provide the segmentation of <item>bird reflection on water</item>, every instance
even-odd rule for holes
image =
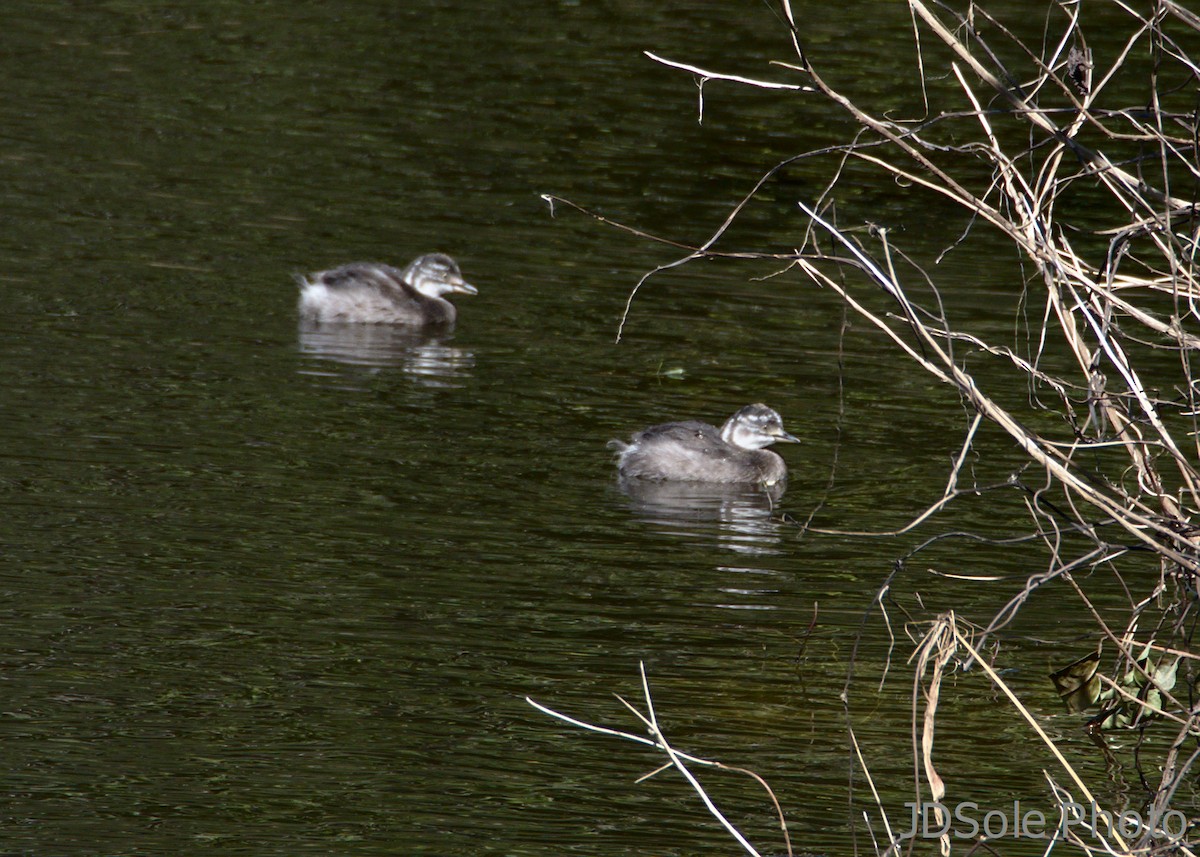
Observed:
[[[429,334],[413,328],[389,325],[331,324],[301,323],[299,331],[299,353],[342,366],[344,371],[315,372],[310,365],[302,369],[305,374],[323,374],[346,375],[346,370],[372,373],[379,369],[398,368],[426,387],[457,387],[474,366],[475,360],[473,352],[448,345],[451,337],[445,333]]]
[[[718,545],[736,552],[751,555],[778,554],[785,525],[775,513],[776,507],[786,488],[785,481],[770,486],[693,482],[663,482],[621,477],[616,483],[635,519],[658,527],[667,534],[693,536],[713,531]]]

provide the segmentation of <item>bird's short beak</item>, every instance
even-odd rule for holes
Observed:
[[[800,439],[791,434],[781,430],[778,435],[773,435],[777,441],[800,443]]]
[[[477,295],[478,293],[477,289],[472,285],[463,280],[454,285],[453,292],[462,293],[470,295]]]

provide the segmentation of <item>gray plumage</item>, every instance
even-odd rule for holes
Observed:
[[[676,481],[773,485],[786,479],[787,467],[781,456],[764,448],[778,441],[799,442],[797,438],[784,431],[781,418],[777,412],[763,404],[753,404],[742,408],[727,420],[720,429],[703,422],[691,420],[656,425],[635,434],[628,444],[613,439],[608,446],[617,451],[618,471],[622,477],[659,481]]]
[[[446,254],[428,254],[419,257],[402,270],[389,265],[376,263],[353,263],[310,275],[297,277],[300,287],[299,311],[301,320],[307,322],[341,322],[421,326],[452,324],[456,319],[456,308],[441,295],[450,293],[477,294],[476,288],[465,281],[456,262]]]

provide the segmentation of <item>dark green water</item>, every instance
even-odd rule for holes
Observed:
[[[839,138],[845,129],[819,105],[710,85],[700,127],[690,78],[645,61],[640,50],[763,77],[789,47],[774,12],[760,3],[647,8],[633,3],[210,3],[182,8],[115,2],[10,4],[5,15],[0,151],[2,334],[0,701],[1,854],[728,854],[733,847],[675,775],[633,784],[659,761],[629,744],[569,730],[533,711],[522,697],[638,732],[611,693],[638,697],[637,663],[647,663],[661,719],[680,748],[758,770],[776,789],[799,847],[817,853],[868,847],[858,810],[871,808],[852,762],[839,695],[856,656],[850,719],[898,818],[911,787],[908,645],[897,613],[891,678],[879,689],[889,630],[869,605],[897,559],[929,535],[954,528],[1006,533],[1024,514],[1015,495],[970,499],[914,534],[887,540],[801,534],[789,518],[845,530],[890,530],[937,499],[969,418],[953,395],[899,359],[857,322],[843,335],[839,301],[796,278],[756,281],[771,268],[727,263],[696,264],[653,280],[636,304],[621,345],[613,337],[630,286],[672,253],[541,201],[550,192],[675,239],[701,240],[777,158]],[[722,420],[743,403],[763,400],[807,443],[785,450],[794,478],[776,510],[745,502],[688,516],[619,493],[605,441],[670,417]],[[383,331],[350,338],[298,334],[292,274],[359,258],[399,263],[436,248],[453,254],[481,294],[461,300],[458,330],[432,340]],[[976,674],[962,679],[942,763],[972,777],[972,800],[1045,799],[1044,756]],[[810,26],[814,49],[849,88],[909,100],[904,10],[830,7]],[[926,569],[1020,576],[1045,561],[1037,545],[999,550],[953,542],[923,554],[900,582],[904,603],[989,617],[1013,589],[946,583]],[[799,173],[750,216],[735,244],[793,246],[804,226],[793,204],[821,189],[817,173]],[[917,253],[939,249],[955,235],[922,236],[940,212],[891,188],[866,188],[848,204],[896,227]],[[988,261],[960,254],[944,266],[962,278],[971,314],[1001,302],[997,331],[1011,329],[1015,290]],[[709,776],[716,798],[766,851],[782,851],[766,799],[749,781]],[[1018,683],[1043,718],[1061,715],[1044,675],[1052,657],[1030,648]],[[1002,480],[1020,460],[1000,436],[983,432],[991,457],[979,481]],[[1051,604],[1032,604],[1024,632],[1070,638]]]

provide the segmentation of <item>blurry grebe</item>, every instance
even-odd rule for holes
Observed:
[[[477,294],[476,288],[464,281],[457,263],[445,254],[428,254],[418,257],[402,270],[385,264],[353,263],[298,279],[301,289],[299,308],[301,320],[312,322],[344,322],[410,325],[450,324],[456,320],[456,308],[441,295],[449,293]]]
[[[778,441],[801,442],[784,430],[779,413],[763,404],[752,404],[742,408],[725,422],[720,429],[700,421],[674,422],[653,426],[635,434],[628,445],[615,439],[608,446],[618,451],[618,469],[622,477],[661,481],[676,481],[773,485],[786,479],[787,468],[781,456],[764,448]]]

